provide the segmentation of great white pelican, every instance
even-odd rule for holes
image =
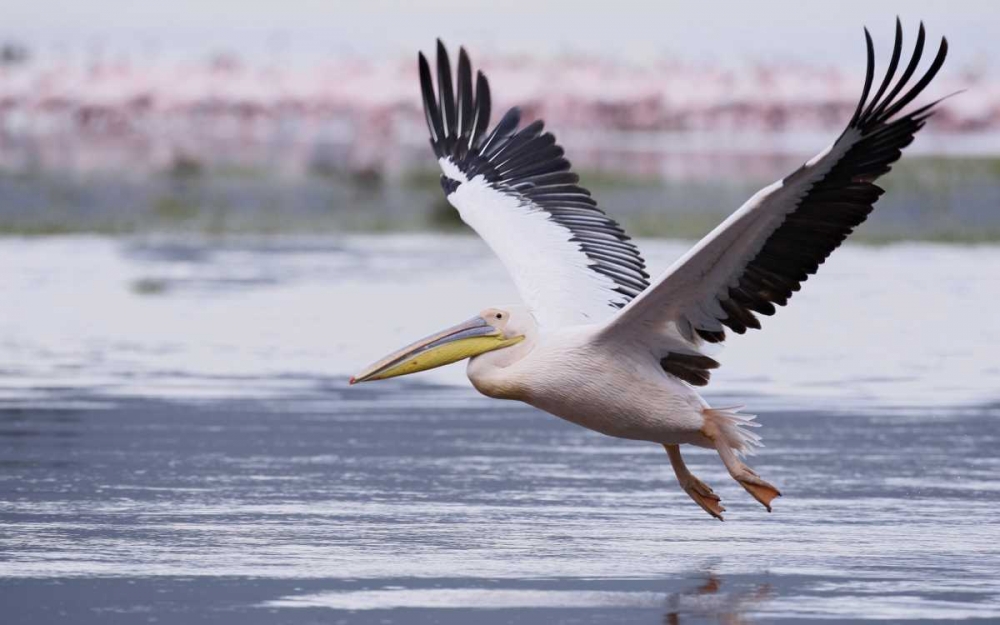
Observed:
[[[376,362],[350,380],[354,383],[405,375],[468,359],[467,374],[474,387],[489,397],[518,400],[602,434],[663,445],[683,490],[711,516],[722,519],[721,499],[685,466],[679,446],[687,444],[716,450],[730,475],[770,512],[772,500],[782,494],[742,461],[761,441],[749,427],[759,425],[737,407],[710,407],[694,388],[706,385],[719,362],[702,352],[705,344],[725,341],[725,327],[738,334],[761,327],[758,315],[774,315],[871,211],[883,190],[875,184],[933,114],[934,102],[904,113],[904,109],[926,88],[942,66],[949,48],[945,38],[924,74],[908,89],[924,49],[925,31],[921,23],[912,56],[894,84],[902,53],[902,27],[897,19],[894,48],[884,77],[871,98],[875,62],[873,42],[866,28],[867,71],[858,106],[839,138],[788,176],[759,191],[651,284],[637,247],[579,183],[555,138],[538,120],[520,128],[520,109],[510,109],[490,131],[490,86],[482,72],[473,73],[468,54],[461,48],[454,82],[447,50],[438,41],[436,93],[429,63],[421,53],[417,65],[430,141],[443,173],[439,180],[448,200],[503,262],[523,299],[523,305],[488,308],[464,322],[427,337]]]

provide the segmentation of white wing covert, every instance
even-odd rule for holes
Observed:
[[[897,82],[883,99],[899,65],[902,45],[902,27],[897,19],[894,49],[884,78],[874,97],[868,101],[874,73],[874,47],[866,28],[867,76],[857,109],[842,135],[832,145],[787,177],[760,191],[667,270],[656,283],[619,312],[602,331],[604,339],[632,341],[652,346],[666,371],[694,385],[708,384],[709,370],[719,366],[718,362],[697,352],[702,341],[716,343],[725,340],[725,327],[741,335],[749,328],[761,328],[757,315],[774,315],[776,305],[782,306],[872,210],[883,190],[873,182],[888,171],[930,116],[937,101],[900,116],[900,111],[920,94],[941,68],[949,48],[944,38],[928,70],[912,88],[899,96],[917,68],[925,42],[924,26],[920,27],[912,59]]]
[[[575,325],[603,321],[649,286],[643,258],[619,225],[600,210],[588,191],[577,184],[579,180],[552,134],[538,120],[519,129],[520,111],[516,107],[506,113],[491,132],[487,132],[491,110],[490,86],[480,71],[473,91],[471,63],[464,49],[460,49],[456,85],[453,89],[450,61],[443,45],[438,40],[436,98],[429,65],[422,53],[418,61],[424,109],[432,146],[442,169],[441,184],[449,202],[457,209],[463,221],[475,230],[505,265],[521,295],[540,325]]]

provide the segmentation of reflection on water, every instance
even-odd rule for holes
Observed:
[[[637,609],[651,612],[665,610],[663,622],[672,625],[696,619],[709,618],[725,624],[746,623],[745,615],[773,594],[769,583],[750,584],[745,587],[725,588],[723,578],[713,573],[707,573],[701,578],[696,574],[689,579],[669,580],[664,583],[668,586],[696,586],[668,592],[652,590],[658,584],[640,583],[631,589],[597,589],[598,584],[590,584],[593,588],[574,588],[577,584],[564,581],[559,584],[540,584],[535,588],[408,588],[401,586],[388,586],[377,589],[344,590],[294,595],[266,602],[263,607],[288,608],[320,608],[348,611],[417,609],[436,610],[524,610]],[[627,586],[619,582],[613,586]]]
[[[684,591],[672,594],[667,599],[668,610],[664,622],[669,625],[679,625],[682,621],[681,616],[688,614],[704,617],[717,617],[718,621],[727,625],[735,625],[747,622],[744,617],[745,613],[753,611],[759,604],[772,597],[772,589],[769,583],[754,584],[749,588],[733,592],[728,589],[720,593],[723,588],[723,579],[713,573],[709,573],[703,583],[691,591]]]
[[[0,315],[0,601],[16,622],[131,623],[141,619],[162,622],[565,623],[732,623],[817,618],[882,620],[1000,618],[1000,528],[994,512],[1000,500],[1000,429],[994,327],[937,333],[961,310],[986,310],[998,281],[994,248],[852,248],[760,333],[727,347],[711,401],[748,403],[760,416],[767,447],[753,463],[786,494],[768,515],[731,480],[713,453],[691,450],[692,469],[719,492],[730,513],[725,524],[711,520],[678,489],[662,448],[596,435],[518,404],[482,399],[466,386],[438,385],[462,378],[461,370],[348,389],[345,378],[357,364],[476,309],[511,296],[497,267],[474,243],[463,239],[398,239],[370,243],[205,246],[196,253],[118,246],[106,241],[0,242],[17,271],[0,276],[0,297],[23,304]],[[427,302],[401,320],[386,309],[407,300]],[[163,282],[162,291],[137,293],[128,286],[145,277]],[[657,267],[682,246],[651,245]],[[938,280],[947,297],[926,297],[926,279]],[[458,267],[438,266],[452,252]]]

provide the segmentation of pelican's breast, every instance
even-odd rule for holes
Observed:
[[[640,352],[593,341],[588,333],[567,333],[552,337],[535,347],[530,354],[507,368],[491,371],[477,379],[470,375],[478,390],[489,396],[520,400],[568,421],[611,436],[634,439],[661,441],[671,439],[673,434],[700,429],[702,401],[692,388],[666,375],[652,357],[643,358]]]

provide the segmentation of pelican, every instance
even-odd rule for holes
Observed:
[[[903,113],[939,72],[949,48],[944,37],[927,71],[907,90],[924,50],[925,32],[921,22],[911,58],[894,84],[904,42],[899,19],[887,72],[871,98],[875,59],[873,41],[866,27],[867,70],[859,102],[844,131],[831,145],[786,177],[759,191],[650,284],[642,256],[620,226],[603,212],[573,172],[554,136],[538,120],[521,127],[519,108],[508,110],[490,131],[491,99],[489,83],[481,71],[474,76],[468,54],[460,48],[454,83],[448,52],[438,40],[436,92],[428,60],[420,52],[418,66],[423,105],[432,148],[442,171],[440,183],[449,202],[504,263],[524,304],[486,308],[469,320],[426,337],[374,363],[349,380],[351,384],[410,374],[468,359],[467,374],[474,387],[488,397],[520,401],[605,435],[663,445],[681,488],[712,517],[723,520],[720,497],[686,468],[680,445],[715,449],[731,477],[769,511],[780,491],[743,462],[761,444],[753,418],[738,407],[711,407],[697,392],[720,364],[705,349],[726,339],[725,328],[739,334],[761,327],[758,315],[773,315],[866,217],[883,191],[874,181],[887,173],[929,118],[939,100]]]

